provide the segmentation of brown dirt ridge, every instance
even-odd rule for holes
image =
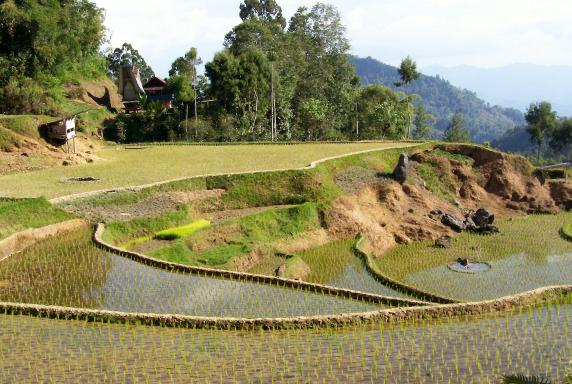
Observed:
[[[452,145],[437,145],[434,149],[416,152],[410,158],[407,181],[402,185],[392,180],[386,179],[368,185],[357,192],[343,196],[336,200],[328,213],[328,232],[336,238],[364,235],[367,245],[365,250],[378,258],[398,244],[407,244],[414,241],[435,240],[443,236],[452,236],[456,234],[429,213],[435,209],[461,217],[468,212],[486,207],[498,217],[509,217],[532,213],[555,213],[571,206],[572,198],[572,186],[562,181],[550,180],[544,183],[534,175],[533,168],[525,158],[494,151],[481,146]],[[421,165],[430,165],[434,170],[438,188],[450,194],[451,202],[434,192],[417,170]]]

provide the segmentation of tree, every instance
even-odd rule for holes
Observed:
[[[194,47],[187,51],[184,56],[178,58],[173,62],[169,71],[169,76],[179,76],[186,77],[190,81],[194,80],[197,73],[196,67],[202,63],[202,59],[198,55],[198,50]]]
[[[418,104],[415,108],[415,116],[414,120],[415,130],[413,136],[416,139],[426,139],[430,137],[432,133],[434,125],[437,119],[434,115],[426,113],[425,108],[423,104]]]
[[[471,142],[470,136],[468,131],[464,126],[464,118],[461,112],[457,112],[453,117],[443,136],[443,140],[449,142],[462,143],[466,143]]]
[[[534,103],[529,106],[525,115],[525,119],[527,123],[527,131],[530,141],[537,146],[537,152],[538,160],[540,160],[542,147],[547,136],[551,134],[557,125],[556,113],[552,109],[552,105],[548,102],[544,101],[539,103]]]
[[[100,53],[100,48],[105,38],[105,31],[103,10],[91,2],[84,0],[48,1],[36,0],[24,1],[0,1],[0,113],[57,113],[57,102],[61,100],[61,85],[71,79],[97,79],[105,76],[105,61]],[[47,105],[52,104],[53,108]]]
[[[300,118],[302,102],[309,99],[319,100],[327,105],[329,113],[328,120],[328,126],[333,130],[347,129],[349,135],[352,131],[352,116],[355,112],[355,96],[354,87],[355,69],[350,63],[348,54],[350,46],[346,36],[339,12],[332,6],[318,3],[310,10],[304,7],[300,8],[292,18],[288,30],[288,55],[283,60],[284,72],[281,77],[290,80],[295,84],[290,102],[294,116],[294,125],[298,132],[304,132],[303,122]]]
[[[321,100],[313,99],[303,100],[300,109],[300,118],[306,131],[305,140],[317,140],[323,138],[325,135],[325,124],[327,120],[328,112],[328,105]]]
[[[394,84],[398,87],[409,84],[418,79],[422,75],[417,70],[417,65],[415,61],[411,57],[407,56],[406,58],[402,60],[400,67],[399,66],[398,71],[401,81],[396,83]]]
[[[400,67],[399,66],[398,71],[400,78],[401,82],[395,82],[395,87],[400,87],[409,84],[418,79],[421,75],[417,70],[417,65],[415,61],[408,55],[406,58],[402,60]],[[411,136],[413,121],[413,110],[409,114],[409,122],[407,136],[408,140]]]
[[[360,137],[369,139],[380,138],[386,138],[399,139],[404,136],[407,124],[408,109],[410,108],[410,99],[404,96],[402,93],[396,92],[387,87],[379,85],[370,85],[362,90],[359,99],[359,121],[361,122]]]
[[[240,136],[255,139],[268,132],[264,127],[270,108],[270,98],[266,96],[270,94],[270,64],[266,56],[258,50],[252,49],[240,55],[236,56],[227,50],[216,54],[212,62],[206,64],[206,73],[211,82],[211,91],[218,104],[226,111],[234,115],[241,129]]]
[[[560,122],[553,131],[550,138],[550,146],[556,151],[562,151],[565,153],[567,161],[570,161],[572,156],[572,118],[567,118],[560,121]]]
[[[129,43],[123,43],[122,47],[114,49],[114,50],[106,56],[108,67],[108,75],[112,80],[117,81],[119,78],[119,71],[123,66],[128,65],[135,67],[139,69],[142,82],[145,83],[155,75],[153,70],[146,62],[142,55]]]
[[[180,108],[192,103],[195,99],[196,94],[188,79],[184,76],[178,75],[174,75],[168,79],[166,87],[166,93],[175,95],[175,102]]]
[[[286,25],[286,21],[282,13],[282,8],[273,0],[245,0],[240,6],[240,11],[239,16],[244,21],[256,19],[280,25],[283,30]]]

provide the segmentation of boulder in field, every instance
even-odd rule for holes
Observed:
[[[401,154],[398,164],[394,170],[393,175],[394,179],[401,184],[405,183],[407,179],[408,173],[408,163],[409,163],[407,154]]]

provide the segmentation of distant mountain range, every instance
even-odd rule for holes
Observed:
[[[427,111],[437,116],[437,122],[435,126],[437,138],[445,130],[455,112],[462,112],[465,118],[465,124],[470,133],[473,140],[480,142],[492,140],[502,135],[509,130],[524,124],[524,117],[522,112],[515,109],[493,106],[479,98],[475,93],[455,86],[443,78],[423,75],[416,81],[404,87],[396,88],[394,83],[399,81],[397,68],[378,61],[370,57],[366,58],[353,57],[352,60],[356,68],[357,74],[364,85],[373,84],[380,84],[412,94],[418,94]]]
[[[423,73],[430,75],[438,75],[448,80],[455,85],[472,90],[481,98],[491,103],[524,111],[531,103],[545,100],[551,102],[560,116],[572,116],[572,99],[571,95],[572,83],[572,66],[548,66],[529,64],[514,64],[497,68],[479,68],[465,65],[452,67],[432,66],[423,69]]]

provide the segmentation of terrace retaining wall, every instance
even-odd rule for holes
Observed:
[[[460,317],[499,313],[536,305],[564,295],[572,294],[572,286],[559,286],[542,288],[529,292],[489,301],[431,306],[389,309],[372,312],[362,313],[321,316],[286,318],[261,318],[257,319],[196,317],[181,315],[130,313],[112,311],[13,303],[0,303],[0,313],[7,315],[22,315],[53,319],[89,321],[94,322],[124,324],[135,324],[153,326],[180,327],[198,329],[235,329],[240,330],[263,329],[273,330],[282,329],[297,329],[323,327],[339,327],[372,323],[398,323],[419,320],[425,321],[443,318]]]
[[[365,239],[360,237],[354,248],[356,252],[365,262],[367,270],[385,285],[397,291],[412,295],[422,300],[442,304],[461,303],[461,301],[455,299],[437,295],[421,290],[390,278],[381,272],[377,267],[369,254],[362,250],[361,246]]]
[[[121,249],[104,241],[102,237],[105,230],[105,225],[100,223],[97,226],[93,236],[94,243],[104,250],[149,266],[165,270],[214,277],[247,281],[297,289],[313,290],[325,294],[338,296],[346,298],[360,300],[378,304],[384,304],[394,306],[421,306],[431,304],[423,301],[390,297],[346,289],[278,277],[215,269],[191,266],[169,262],[153,258],[142,254]]]
[[[85,220],[79,219],[76,219],[50,225],[42,228],[30,229],[16,233],[0,241],[0,261],[4,260],[13,255],[18,253],[42,240],[52,237],[65,234],[80,228],[86,227],[89,225]]]

